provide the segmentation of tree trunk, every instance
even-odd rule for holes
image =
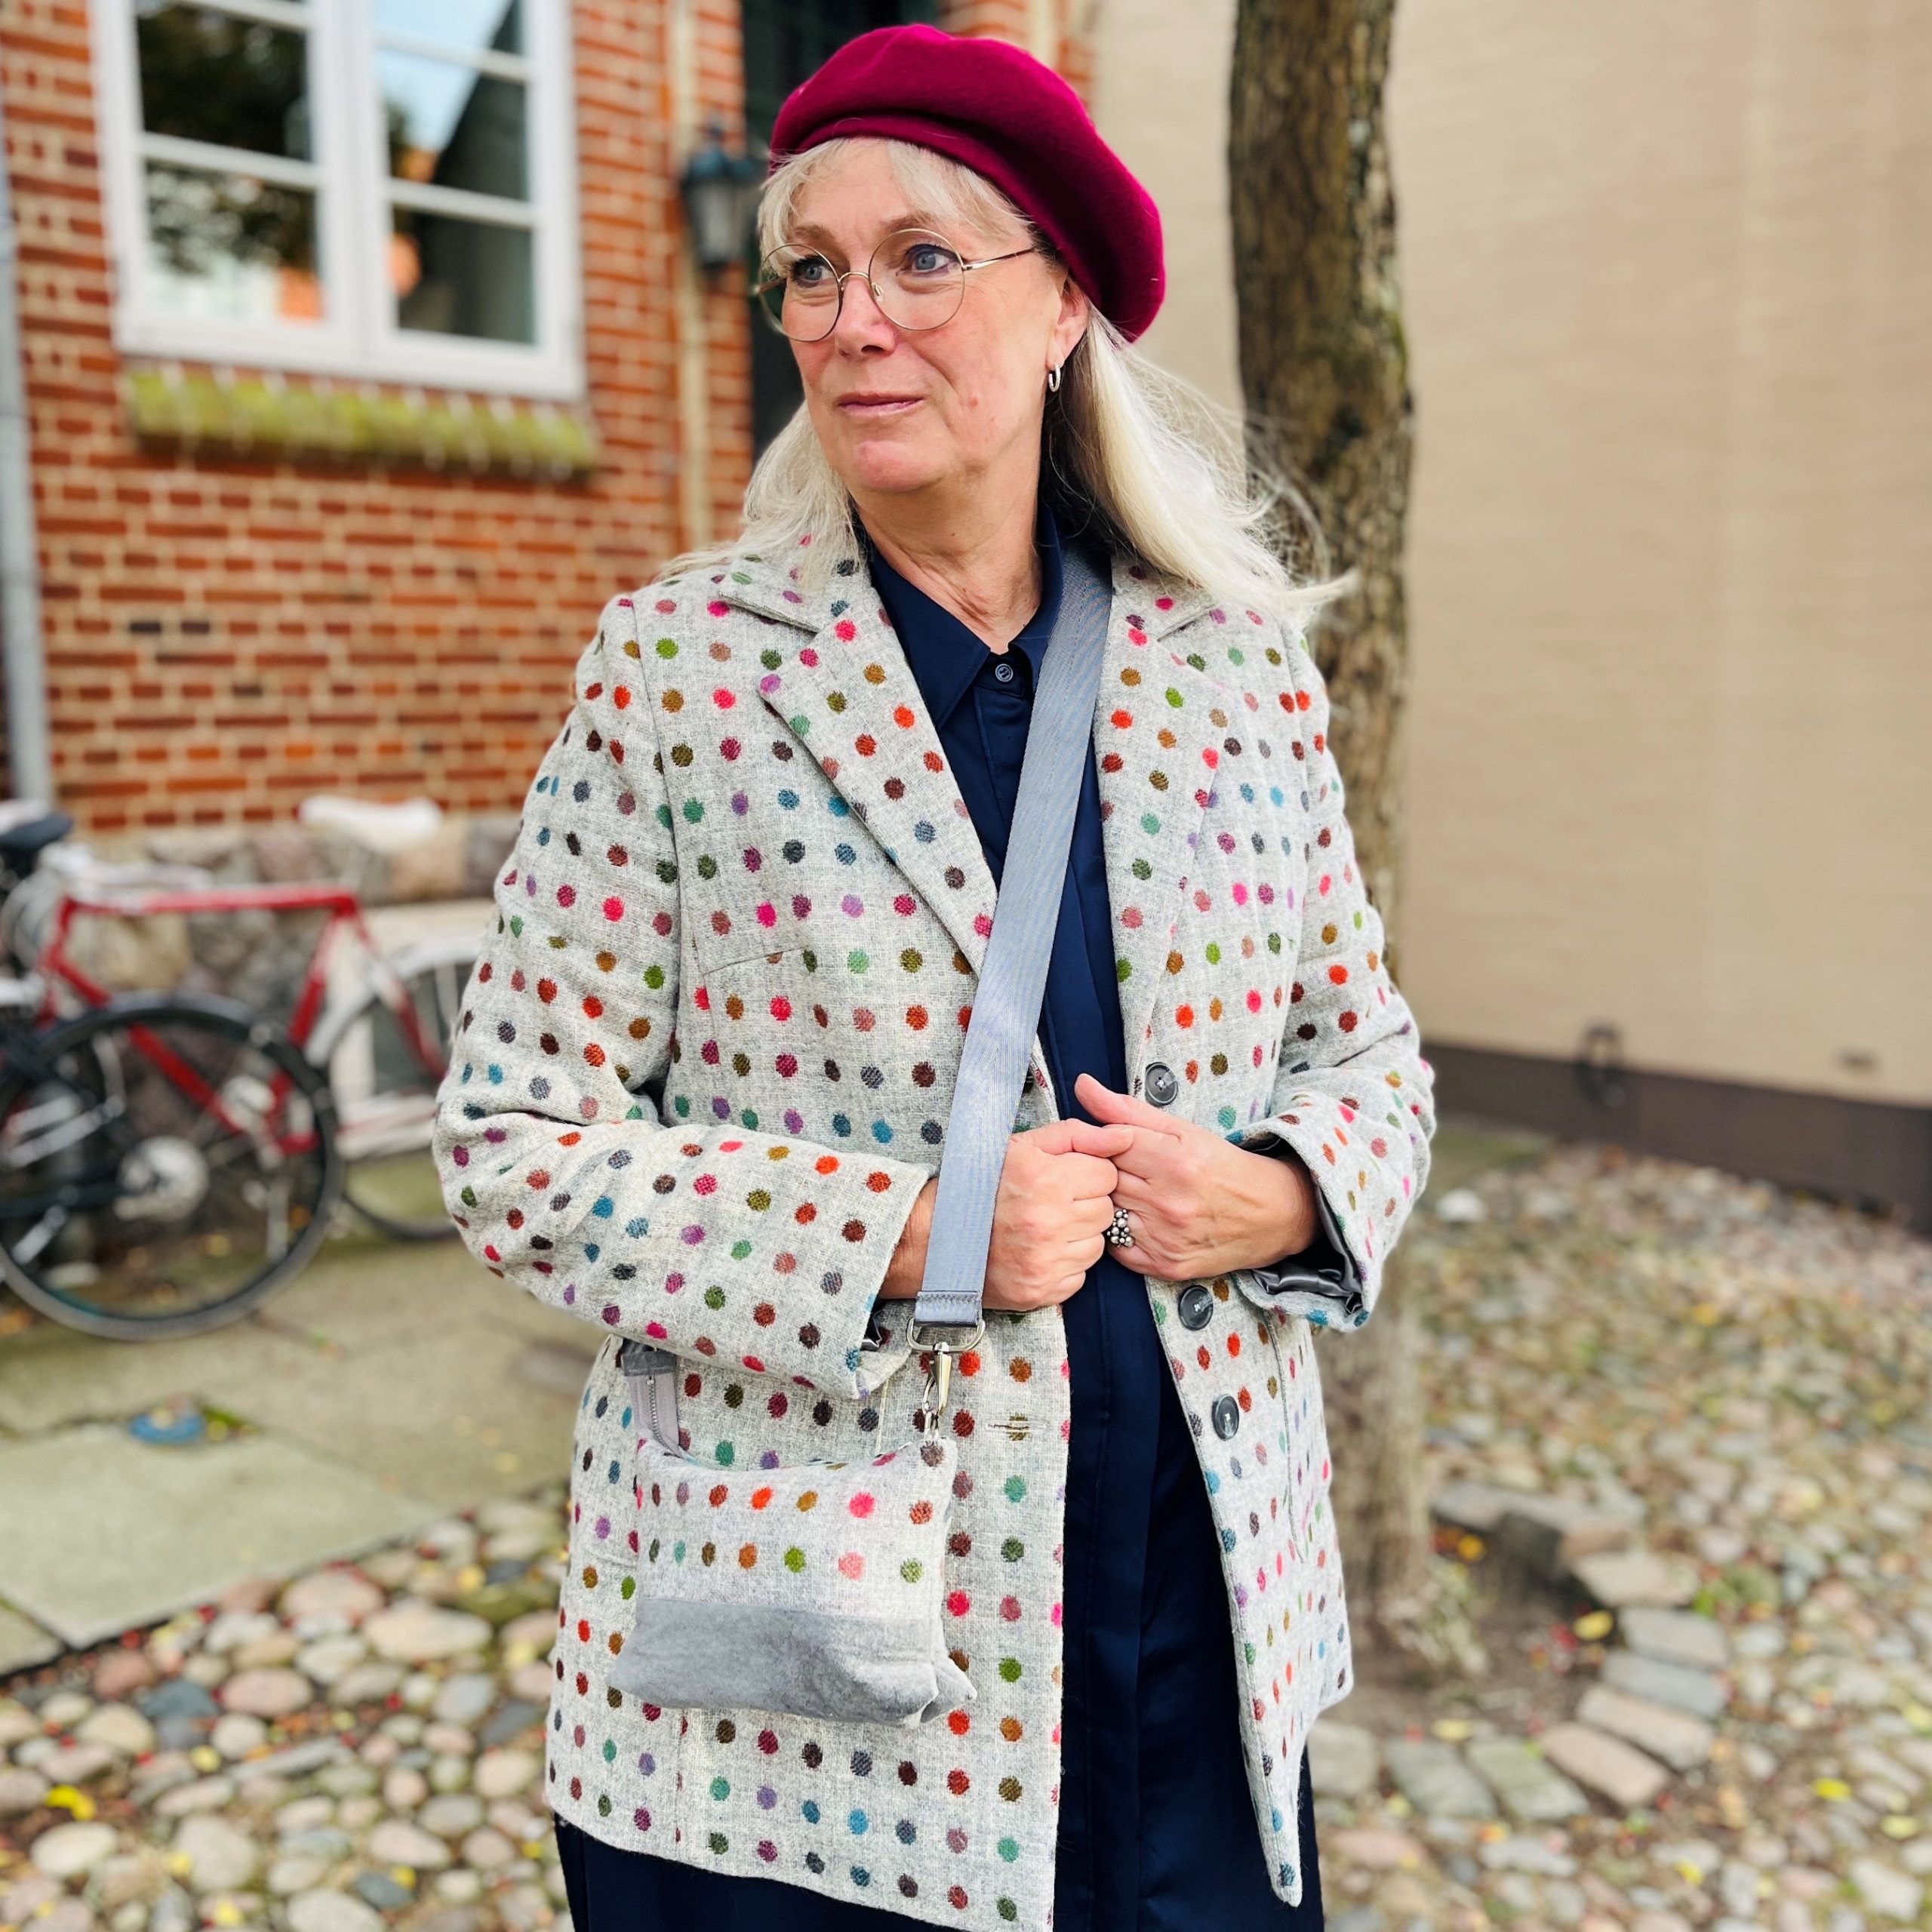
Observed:
[[[1239,0],[1234,54],[1229,163],[1241,366],[1254,457],[1302,491],[1337,569],[1355,574],[1355,587],[1329,608],[1314,642],[1334,709],[1331,734],[1341,768],[1359,869],[1394,942],[1401,829],[1398,764],[1407,664],[1401,552],[1411,451],[1411,413],[1396,272],[1395,221],[1382,109],[1395,0]],[[1334,1499],[1352,1601],[1367,1635],[1438,1665],[1469,1659],[1469,1638],[1430,1559],[1419,1378],[1398,1264],[1389,1269],[1374,1319],[1322,1351],[1329,1426],[1335,1442]]]

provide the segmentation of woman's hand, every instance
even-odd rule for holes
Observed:
[[[1023,1312],[1064,1301],[1073,1294],[1104,1249],[1104,1232],[1112,1218],[1118,1174],[1108,1155],[1133,1140],[1131,1130],[1072,1120],[1011,1137],[996,1198],[984,1284],[984,1306]],[[914,1300],[923,1278],[937,1182],[928,1180],[914,1204],[878,1294],[880,1300]]]
[[[1079,1103],[1098,1121],[1131,1134],[1128,1146],[1109,1157],[1118,1177],[1111,1204],[1128,1210],[1135,1244],[1113,1250],[1115,1257],[1128,1269],[1167,1280],[1191,1281],[1269,1264],[1308,1247],[1317,1230],[1314,1184],[1299,1160],[1247,1151],[1193,1124],[1173,1118],[1140,1099],[1115,1093],[1084,1074],[1075,1084]]]
[[[1132,1144],[1131,1128],[1064,1120],[1011,1137],[999,1183],[985,1278],[985,1306],[1023,1312],[1063,1303],[1073,1295],[1103,1251],[1119,1177],[1111,1157]]]

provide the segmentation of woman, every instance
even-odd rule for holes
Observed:
[[[1063,83],[1017,49],[912,27],[853,42],[786,104],[761,212],[770,302],[797,355],[805,405],[758,467],[741,546],[610,605],[578,669],[576,705],[537,778],[460,1032],[438,1137],[451,1208],[489,1266],[607,1331],[583,1404],[550,1730],[549,1785],[579,1932],[635,1926],[852,1932],[889,1914],[971,1928],[1311,1927],[1321,1918],[1303,1746],[1315,1715],[1351,1684],[1310,1325],[1358,1324],[1427,1164],[1430,1081],[1355,866],[1299,593],[1261,542],[1236,455],[1183,429],[1184,396],[1127,349],[1161,299],[1158,217]],[[923,1389],[899,1306],[918,1291],[952,1082],[1004,860],[1032,691],[1074,547],[1113,586],[1101,685],[1030,1078],[998,1189],[980,1348],[961,1361],[947,1419],[961,1456],[946,1577],[948,1640],[976,1697],[917,1730],[640,1705],[608,1681],[631,1624],[633,1425],[616,1355],[630,1336],[675,1355],[680,1439],[700,1463],[746,1469],[866,1455],[909,1436]]]

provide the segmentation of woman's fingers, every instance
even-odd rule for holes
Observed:
[[[1075,1118],[1059,1124],[1066,1128],[1069,1149],[1085,1155],[1111,1161],[1128,1151],[1134,1143],[1138,1130],[1126,1124],[1094,1124]]]
[[[1134,1097],[1115,1092],[1090,1075],[1083,1073],[1075,1081],[1075,1095],[1081,1106],[1098,1121],[1105,1123],[1124,1123],[1137,1128],[1171,1136],[1174,1124],[1168,1117],[1149,1103]]]
[[[1069,1198],[1078,1201],[1112,1195],[1118,1181],[1118,1171],[1111,1161],[1084,1154],[1072,1153],[1057,1157],[1054,1177],[1065,1183]]]

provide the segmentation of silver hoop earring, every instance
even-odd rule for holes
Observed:
[[[1060,388],[1062,378],[1060,368],[1057,366],[1048,370],[1046,381],[1046,386],[1049,392],[1057,392]]]

